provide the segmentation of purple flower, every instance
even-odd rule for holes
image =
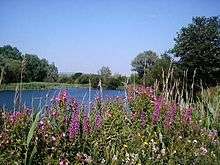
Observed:
[[[136,112],[131,112],[131,121],[134,122],[137,116]]]
[[[166,113],[164,127],[165,125],[165,128],[169,129],[169,127],[170,129],[175,120],[176,116],[176,106],[177,105],[173,104],[170,110]]]
[[[146,125],[146,114],[143,110],[141,113],[141,125],[143,129]]]
[[[78,108],[78,104],[76,99],[74,97],[72,100],[71,106],[73,111],[77,110]]]
[[[96,115],[95,126],[95,128],[98,129],[101,127],[102,123],[102,118],[100,114],[98,112]]]
[[[154,105],[155,109],[153,113],[152,120],[152,121],[155,126],[158,122],[160,117],[160,113],[163,103],[163,99],[161,98],[157,98],[154,103]]]
[[[73,114],[72,115],[72,116],[69,129],[68,131],[69,133],[69,138],[72,139],[73,139],[79,134],[80,130],[80,115],[78,110],[75,110]]]
[[[190,124],[192,120],[192,108],[190,107],[186,109],[183,116],[183,120],[184,124]]]
[[[91,128],[88,116],[88,114],[84,114],[83,123],[83,131],[85,134],[89,134],[91,132]]]

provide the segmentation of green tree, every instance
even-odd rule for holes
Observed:
[[[109,78],[111,75],[112,74],[110,68],[105,66],[103,66],[98,72],[99,75],[101,75],[101,77]]]
[[[172,62],[172,58],[165,53],[166,54],[162,54],[156,61],[155,64],[154,64],[149,72],[147,72],[146,81],[148,85],[153,85],[156,80],[157,80],[161,85],[163,81],[162,77],[163,73],[165,78],[167,75]]]
[[[137,72],[139,76],[139,77],[143,77],[145,72],[148,72],[152,67],[155,63],[158,58],[157,54],[154,52],[150,50],[146,51],[144,51],[144,52],[137,55],[134,59],[131,64],[132,66],[132,70]]]
[[[195,17],[192,19],[192,23],[187,26],[182,28],[175,39],[175,46],[171,51],[175,56],[179,58],[178,63],[182,70],[188,70],[188,77],[189,82],[191,82],[193,75],[194,70],[196,69],[196,81],[199,82],[201,78],[204,84],[209,86],[213,86],[220,82],[220,22],[219,17]]]
[[[18,82],[20,79],[19,80],[21,68],[22,54],[16,47],[13,47],[9,45],[5,45],[7,46],[0,47],[0,67],[5,69],[2,75],[3,81],[5,83],[14,82]]]
[[[55,65],[54,63],[50,64],[48,66],[47,76],[46,80],[50,82],[56,82],[58,79],[58,69]]]

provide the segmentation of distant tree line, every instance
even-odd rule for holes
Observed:
[[[86,74],[79,72],[70,75],[68,74],[61,74],[58,81],[62,83],[80,84],[82,85],[84,84],[88,86],[89,85],[91,85],[92,88],[96,88],[101,86],[101,87],[109,89],[116,89],[121,87],[125,84],[122,84],[126,81],[127,77],[119,74],[116,74],[112,75],[112,73],[109,67],[107,67],[103,66],[98,72],[97,74]]]
[[[43,81],[50,82],[54,82],[58,80],[58,70],[54,63],[50,64],[46,59],[40,59],[37,55],[27,54],[23,54],[15,47],[9,46],[11,45],[5,45],[7,46],[0,47],[0,67],[3,74],[2,73],[3,80],[2,78],[2,83],[8,83],[21,82],[21,77],[23,82],[31,82],[36,81],[38,82]]]

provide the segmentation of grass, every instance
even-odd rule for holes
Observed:
[[[79,87],[89,87],[89,85],[87,84],[75,84],[61,83],[57,83],[41,82],[32,82],[28,83],[22,83],[22,90],[37,90],[54,89],[66,88]],[[17,87],[19,83],[11,83],[9,84],[1,84],[0,87],[0,91],[7,90],[16,90],[16,85]]]

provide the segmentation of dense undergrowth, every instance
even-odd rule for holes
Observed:
[[[114,99],[104,100],[97,98],[95,102],[91,103],[91,107],[84,107],[73,98],[68,95],[68,91],[62,91],[58,97],[51,101],[52,107],[46,107],[36,114],[30,109],[25,108],[21,111],[15,112],[2,112],[0,118],[1,131],[0,134],[0,160],[1,164],[58,164],[62,165],[71,164],[125,164],[129,165],[134,164],[218,164],[220,160],[220,142],[219,134],[220,128],[219,124],[220,112],[220,95],[210,91],[203,92],[196,103],[190,102],[184,102],[182,98],[170,99],[166,93],[159,93],[153,88],[145,87],[141,86],[137,87],[130,86],[127,90],[127,94],[125,98],[118,97]],[[90,108],[90,113],[87,112]]]

